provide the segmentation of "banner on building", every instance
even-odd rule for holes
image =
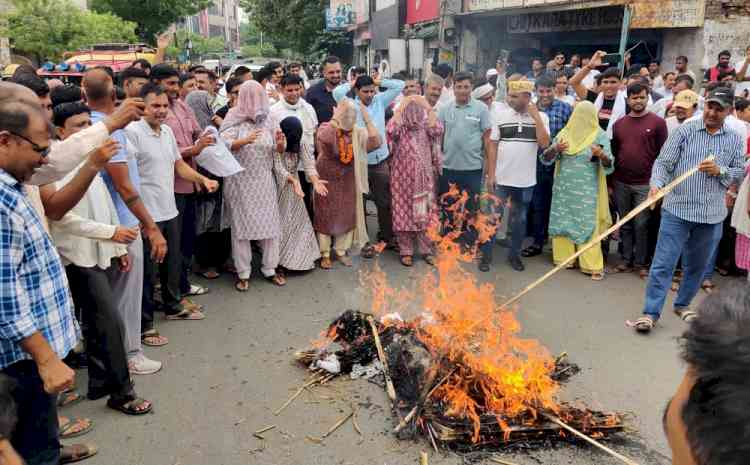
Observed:
[[[326,30],[345,30],[356,24],[352,0],[330,0],[330,6],[326,11]]]
[[[632,3],[634,10],[633,20],[630,28],[639,29],[695,27],[700,27],[704,25],[705,7],[705,0],[637,0]]]
[[[440,4],[439,0],[407,0],[406,24],[412,24],[436,19],[439,17],[440,9]]]
[[[353,5],[355,17],[356,24],[360,24],[368,22],[370,18],[369,5],[369,0],[353,0]]]

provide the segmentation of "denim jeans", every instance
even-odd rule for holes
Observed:
[[[539,247],[543,247],[548,237],[548,230],[554,179],[554,166],[548,167],[542,165],[538,162],[537,171],[537,183],[534,189],[529,211],[529,228],[528,233],[533,239],[533,244]]]
[[[667,294],[671,287],[672,278],[677,263],[682,253],[683,279],[674,303],[674,309],[687,308],[698,291],[707,265],[721,237],[722,223],[712,224],[696,223],[680,219],[662,208],[662,217],[657,244],[648,279],[643,313],[657,320],[660,316]]]
[[[511,229],[511,245],[508,254],[508,258],[519,257],[523,242],[526,236],[526,228],[527,214],[534,195],[534,186],[529,187],[495,186],[495,194],[499,199],[501,208],[505,208],[505,213],[509,215],[509,226]],[[493,247],[495,241],[489,241],[481,246],[482,258],[482,263],[492,263]]]
[[[60,450],[57,413],[57,395],[50,395],[44,391],[43,383],[39,375],[36,363],[30,360],[23,360],[4,368],[2,372],[13,380],[17,384],[11,393],[16,404],[18,421],[16,428],[11,437],[11,443],[28,465],[58,465]]]

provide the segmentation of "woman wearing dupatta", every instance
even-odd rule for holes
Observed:
[[[286,279],[275,271],[279,263],[281,228],[275,172],[277,168],[275,153],[284,153],[286,143],[282,132],[268,118],[270,107],[265,89],[257,82],[250,80],[241,85],[237,103],[228,113],[221,127],[221,136],[229,142],[237,160],[245,170],[225,178],[223,193],[223,204],[222,227],[231,227],[232,258],[239,277],[234,287],[241,292],[248,291],[252,265],[251,241],[258,241],[263,252],[261,271],[265,278],[280,287],[286,284]]]
[[[414,253],[413,242],[417,242],[419,251],[427,263],[434,264],[433,246],[426,232],[430,224],[437,221],[438,209],[435,195],[436,189],[436,180],[442,164],[440,145],[444,128],[437,119],[435,112],[422,96],[410,96],[403,100],[387,128],[387,135],[392,148],[391,169],[392,225],[398,244],[402,265],[412,266]]]
[[[606,176],[612,172],[614,164],[609,141],[605,133],[599,126],[596,107],[592,103],[583,101],[577,105],[567,125],[559,132],[551,146],[541,156],[542,163],[548,165],[556,163],[549,228],[549,234],[552,238],[554,263],[559,265],[594,237],[610,226],[612,221],[609,210]],[[579,257],[578,261],[581,271],[590,275],[593,280],[601,280],[604,276],[604,262],[601,244],[597,244]]]
[[[327,195],[314,194],[314,228],[317,233],[321,255],[320,268],[329,270],[332,266],[330,250],[333,242],[336,259],[346,266],[352,266],[351,259],[345,254],[353,245],[359,248],[368,243],[365,221],[363,194],[368,192],[368,184],[367,153],[381,145],[381,138],[365,107],[360,104],[360,110],[367,129],[356,127],[357,114],[353,100],[343,99],[337,106],[331,121],[320,126],[317,133],[317,170],[321,178],[327,181]]]

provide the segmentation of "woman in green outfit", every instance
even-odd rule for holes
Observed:
[[[600,129],[595,105],[585,101],[577,105],[567,125],[557,136],[552,144],[541,156],[542,163],[549,165],[556,163],[549,227],[549,234],[552,238],[554,263],[558,264],[564,261],[593,238],[611,225],[606,178],[613,170],[614,164],[609,141],[605,132]],[[597,244],[578,258],[580,269],[594,280],[601,280],[604,276],[604,262],[601,244]]]

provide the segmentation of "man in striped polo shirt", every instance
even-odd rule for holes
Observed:
[[[719,87],[709,93],[702,119],[686,122],[670,135],[654,165],[651,178],[649,196],[653,196],[671,181],[695,166],[699,166],[699,172],[691,176],[664,198],[662,209],[662,218],[656,249],[648,279],[643,316],[634,322],[634,328],[640,332],[649,332],[660,316],[677,261],[682,253],[684,278],[674,303],[674,312],[688,323],[697,314],[688,308],[700,286],[701,279],[712,252],[720,239],[722,230],[722,223],[728,213],[724,200],[727,189],[733,182],[741,180],[744,174],[744,160],[741,137],[729,129],[724,120],[733,110],[733,93],[730,89]],[[703,161],[710,156],[716,157],[711,161]]]
[[[487,182],[491,184],[490,192],[495,192],[506,212],[510,214],[510,224],[512,231],[511,244],[508,255],[508,260],[514,271],[524,271],[524,266],[521,257],[522,243],[526,236],[526,224],[528,207],[532,200],[537,179],[537,156],[540,148],[545,149],[549,144],[550,123],[547,115],[539,111],[531,101],[534,84],[525,80],[509,81],[506,100],[509,107],[495,114],[490,136],[491,142],[491,149],[497,152],[495,178]],[[482,254],[480,266],[480,271],[489,271],[492,260],[492,248],[494,241],[490,240],[481,247]]]

